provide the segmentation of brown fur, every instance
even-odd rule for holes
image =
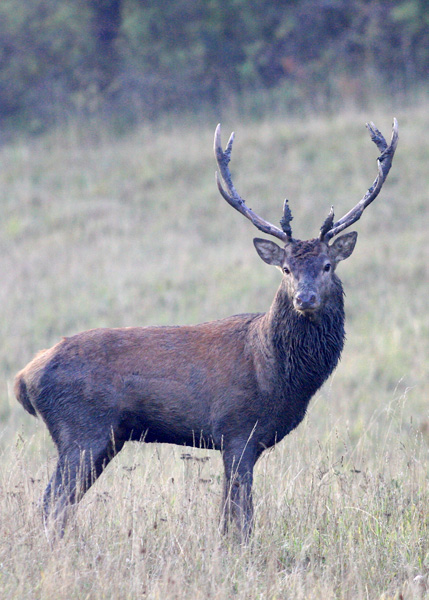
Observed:
[[[255,239],[255,244],[265,261],[281,267],[287,263],[291,269],[285,277],[267,314],[245,314],[194,326],[109,329],[94,329],[63,339],[52,348],[41,352],[15,377],[15,394],[28,413],[41,415],[58,449],[59,461],[44,496],[45,514],[65,517],[67,507],[77,501],[100,474],[106,465],[128,440],[171,443],[214,449],[222,451],[225,469],[224,508],[227,522],[233,517],[245,539],[249,535],[252,521],[251,483],[254,464],[264,450],[279,441],[302,421],[311,397],[329,375],[339,359],[344,337],[343,293],[340,281],[334,272],[336,261],[347,257],[352,251],[356,236],[348,233],[347,252],[339,243],[330,247],[317,240],[306,242],[293,241],[282,249],[272,242]],[[332,272],[326,273],[324,267],[330,259],[333,263]]]

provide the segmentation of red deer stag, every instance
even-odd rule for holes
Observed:
[[[280,239],[281,247],[272,241],[256,238],[254,244],[261,260],[282,270],[282,282],[267,313],[242,314],[195,326],[110,328],[89,330],[63,339],[51,349],[41,351],[16,377],[15,390],[18,400],[30,414],[42,416],[59,452],[58,463],[44,494],[44,515],[57,519],[63,532],[67,508],[78,501],[124,444],[129,440],[203,447],[221,451],[225,469],[223,505],[225,528],[231,520],[236,523],[242,540],[246,540],[251,532],[253,516],[251,491],[254,465],[264,451],[281,440],[302,421],[311,398],[337,366],[344,343],[343,285],[335,272],[338,263],[351,255],[357,239],[357,232],[345,233],[330,244],[330,240],[359,219],[365,209],[378,195],[391,166],[398,139],[398,125],[394,119],[390,145],[372,123],[366,126],[380,153],[377,178],[362,199],[342,218],[335,222],[332,207],[317,238],[304,241],[293,238],[290,224],[292,216],[286,201],[279,229],[250,210],[234,188],[229,167],[234,134],[222,151],[219,125],[215,131],[214,148],[221,180],[217,173],[217,184],[224,199],[263,232]]]

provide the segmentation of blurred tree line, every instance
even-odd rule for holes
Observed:
[[[45,126],[70,112],[118,111],[130,118],[155,115],[172,108],[176,110],[195,109],[203,104],[220,105],[232,97],[256,94],[262,90],[281,91],[283,100],[292,106],[333,96],[364,99],[370,80],[386,92],[406,90],[425,83],[429,70],[429,0],[107,0],[3,0],[0,4],[0,118],[32,124],[34,128]]]

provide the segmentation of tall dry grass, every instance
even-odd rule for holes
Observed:
[[[0,487],[0,588],[4,597],[20,599],[185,598],[241,599],[318,598],[428,598],[429,548],[428,523],[428,457],[429,429],[427,359],[429,347],[428,273],[428,112],[424,104],[397,109],[401,137],[391,174],[381,194],[356,226],[360,237],[353,257],[338,268],[345,287],[348,338],[340,367],[311,404],[307,419],[276,448],[264,454],[257,465],[255,480],[256,527],[251,545],[242,548],[218,531],[222,465],[218,453],[177,447],[128,444],[82,501],[63,540],[51,549],[42,528],[38,502],[55,463],[55,451],[43,424],[27,415],[11,396],[12,377],[37,351],[74,332],[91,327],[199,322],[240,312],[267,310],[278,283],[278,273],[261,262],[252,248],[253,227],[224,203],[215,188],[211,138],[216,123],[147,125],[117,140],[103,129],[68,126],[41,139],[17,141],[1,148],[0,199],[3,208],[0,229],[1,306]],[[294,236],[314,237],[331,204],[342,214],[362,196],[374,178],[376,152],[362,124],[370,118],[387,134],[392,116],[381,109],[368,115],[349,110],[331,117],[308,116],[305,120],[275,117],[252,123],[240,121],[222,124],[225,137],[232,124],[237,132],[232,166],[239,189],[256,211],[275,223],[279,219],[283,196],[288,195],[294,216]]]

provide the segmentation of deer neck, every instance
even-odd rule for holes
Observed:
[[[259,324],[258,339],[261,352],[268,359],[275,362],[278,368],[284,365],[284,369],[290,374],[292,365],[296,365],[294,370],[307,367],[310,361],[320,366],[324,379],[332,372],[338,362],[344,343],[344,313],[343,290],[340,280],[336,278],[334,282],[334,289],[328,300],[315,317],[311,318],[299,314],[294,308],[284,280],[280,286],[269,310],[262,318]]]

